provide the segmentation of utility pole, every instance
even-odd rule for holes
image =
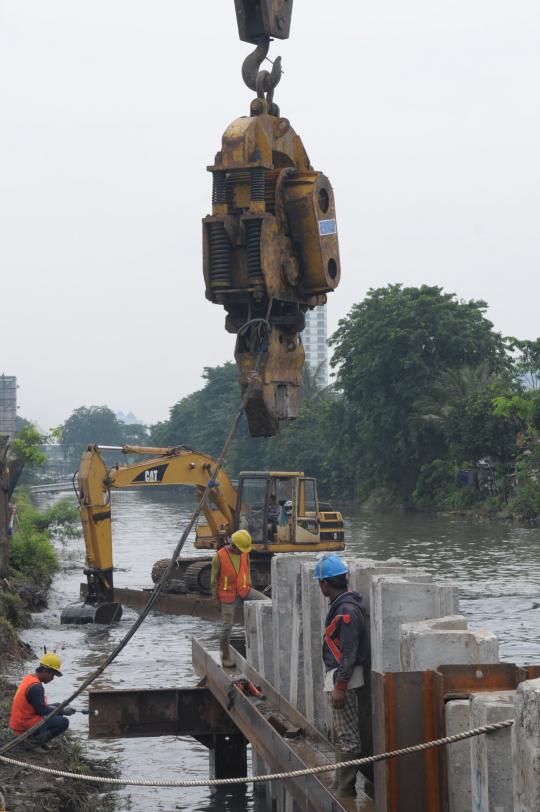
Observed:
[[[0,577],[7,577],[9,561],[9,537],[8,533],[9,517],[10,477],[8,456],[9,446],[8,437],[0,437]]]

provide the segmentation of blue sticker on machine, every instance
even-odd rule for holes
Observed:
[[[324,220],[319,220],[319,232],[320,236],[325,236],[332,235],[337,233],[337,226],[336,219],[328,219]]]

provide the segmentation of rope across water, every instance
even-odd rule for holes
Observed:
[[[428,742],[422,743],[386,753],[344,762],[327,764],[293,771],[261,775],[232,778],[182,781],[163,781],[128,778],[122,779],[91,775],[85,775],[52,769],[6,757],[0,755],[0,762],[60,777],[105,784],[128,786],[193,788],[198,787],[216,787],[250,783],[260,783],[279,780],[283,780],[314,775],[354,766],[363,766],[377,762],[404,756],[460,741],[483,734],[493,733],[513,725],[514,720],[506,720]]]

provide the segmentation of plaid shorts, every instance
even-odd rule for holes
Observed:
[[[361,742],[359,728],[358,694],[361,689],[351,689],[345,691],[346,697],[345,707],[337,709],[332,706],[332,714],[334,733],[334,743],[336,748],[346,752],[350,752],[361,753]],[[330,703],[332,702],[332,693],[328,692]]]

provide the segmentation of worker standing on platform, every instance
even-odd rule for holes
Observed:
[[[235,609],[240,606],[247,600],[262,600],[266,599],[263,594],[252,588],[251,583],[249,556],[252,546],[252,539],[250,534],[247,530],[241,529],[233,533],[228,544],[217,551],[212,561],[211,572],[211,588],[213,596],[220,603],[221,609],[222,628],[220,639],[220,647],[223,667],[233,667],[235,663],[230,652],[230,637],[234,620]]]
[[[61,667],[61,658],[54,652],[46,652],[41,658],[38,666],[33,674],[26,675],[21,682],[13,699],[10,720],[10,727],[15,735],[19,735],[32,727],[50,713],[58,704],[48,705],[43,685],[53,681],[55,676],[62,676]],[[71,708],[65,708],[62,712],[48,721],[34,734],[37,741],[43,749],[50,749],[48,742],[53,738],[65,732],[69,726],[69,721],[66,717],[76,712]]]
[[[370,668],[369,613],[361,595],[348,589],[348,568],[346,562],[334,554],[327,554],[318,560],[315,567],[315,580],[319,581],[321,592],[331,603],[326,619],[322,653],[326,672],[324,690],[331,698],[336,759],[338,763],[361,757],[361,745],[359,723],[358,698],[364,684],[363,667]],[[358,767],[350,767],[336,770],[335,785],[338,797],[356,797],[355,785]]]

